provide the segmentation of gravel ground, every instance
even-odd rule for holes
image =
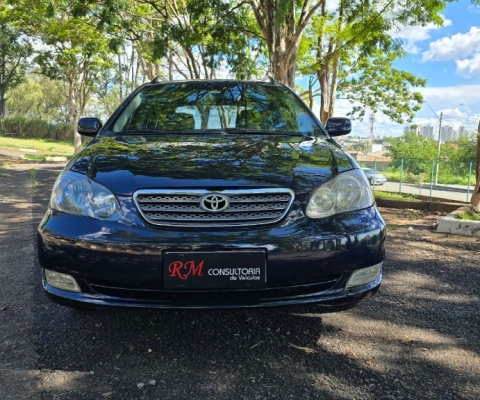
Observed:
[[[261,310],[174,312],[142,310],[112,310],[97,312],[79,312],[50,303],[42,293],[33,244],[34,230],[44,210],[58,167],[40,165],[34,166],[10,162],[0,172],[0,275],[3,285],[0,295],[0,399],[9,399],[269,399],[480,399],[480,334],[479,239],[439,234],[432,230],[441,215],[411,210],[380,209],[389,227],[389,234],[383,284],[378,294],[348,311],[321,315],[316,307],[288,308]]]

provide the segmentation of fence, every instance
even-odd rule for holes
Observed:
[[[469,203],[476,182],[475,171],[475,161],[462,163],[447,161],[440,161],[437,166],[437,160],[405,159],[389,162],[382,162],[372,161],[360,162],[360,166],[371,168],[377,173],[383,174],[388,180],[386,184],[373,188],[376,190],[381,190],[406,194],[411,194],[424,197],[436,198],[459,201]]]

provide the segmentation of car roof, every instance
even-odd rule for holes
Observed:
[[[249,80],[227,79],[194,79],[172,80],[168,80],[161,77],[156,77],[151,81],[146,84],[185,84],[183,83],[192,84],[210,83],[219,84],[256,84],[270,86],[286,86],[282,84],[269,77],[265,79],[257,80]]]

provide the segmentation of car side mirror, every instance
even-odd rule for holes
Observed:
[[[332,117],[327,120],[325,128],[330,136],[339,136],[349,134],[352,130],[352,124],[350,118],[340,117]]]
[[[97,118],[81,118],[78,120],[77,127],[77,132],[81,135],[91,137],[95,137],[100,130],[102,126],[102,125],[101,121]]]

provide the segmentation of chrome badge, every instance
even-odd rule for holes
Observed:
[[[216,193],[213,193],[202,196],[200,200],[200,204],[201,208],[208,212],[220,212],[226,210],[229,206],[229,200],[227,196],[220,194]]]

